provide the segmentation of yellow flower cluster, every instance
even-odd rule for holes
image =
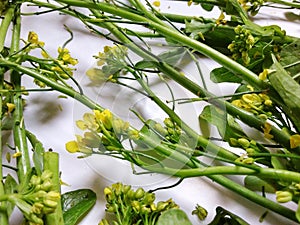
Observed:
[[[251,112],[256,115],[263,114],[267,116],[267,117],[271,115],[269,111],[268,113],[268,108],[272,106],[272,101],[267,94],[262,93],[256,94],[257,93],[253,93],[249,94],[245,94],[239,99],[234,100],[233,99],[232,104],[247,111]]]
[[[70,141],[66,143],[66,148],[68,152],[73,153],[79,152],[88,155],[93,153],[93,148],[98,150],[105,146],[108,149],[116,149],[122,146],[119,141],[119,137],[123,135],[131,139],[137,139],[138,134],[132,135],[136,130],[129,130],[129,123],[124,121],[119,118],[115,118],[111,112],[107,109],[102,111],[96,110],[92,111],[95,113],[85,113],[82,120],[75,121],[78,128],[86,132],[82,135],[84,136],[76,135],[76,140]]]
[[[30,44],[30,49],[39,48],[37,47],[42,47],[46,44],[44,42],[40,41],[38,36],[37,33],[33,32],[35,31],[30,31],[28,34],[27,42]]]
[[[50,67],[51,71],[57,72],[62,78],[67,79],[71,76],[73,75],[74,68],[70,67],[71,66],[75,66],[78,62],[78,60],[74,58],[70,55],[70,51],[66,48],[63,48],[59,47],[57,51],[58,53],[57,59],[55,59],[55,63],[51,68]],[[50,58],[50,57],[47,52],[43,51],[42,52],[42,56],[45,58]]]
[[[125,59],[128,52],[126,47],[118,45],[114,45],[116,46],[105,46],[103,50],[103,52],[99,52],[97,56],[94,57],[98,60],[96,65],[100,68],[92,68],[87,71],[86,74],[89,78],[92,81],[93,85],[100,85],[107,81],[114,82],[116,82],[118,78],[119,73],[127,66],[126,60]]]

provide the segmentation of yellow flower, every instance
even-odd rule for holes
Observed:
[[[270,124],[266,122],[264,125],[264,127],[262,127],[262,129],[264,133],[264,137],[268,139],[272,139],[274,137],[271,133],[270,135],[270,130],[271,132],[272,128],[271,124]]]
[[[160,1],[156,0],[158,1],[154,1],[153,4],[155,7],[160,7]]]
[[[113,116],[111,112],[109,111],[111,110],[106,109],[102,112],[101,112],[98,110],[94,110],[94,113],[96,120],[102,122],[105,128],[108,130],[112,129],[112,124]]]
[[[67,151],[71,153],[81,152],[82,153],[86,154],[90,154],[92,153],[92,149],[87,146],[86,145],[83,140],[83,137],[79,135],[76,135],[76,141],[71,141],[67,142],[65,146]]]
[[[108,76],[104,73],[103,72],[101,69],[96,68],[93,68],[89,69],[86,73],[86,74],[89,78],[90,80],[93,84],[94,85],[100,85],[107,81],[108,80]]]
[[[99,126],[96,121],[96,119],[94,115],[90,113],[85,113],[83,116],[83,120],[80,120],[76,121],[76,124],[79,129],[84,130],[88,130],[86,129],[90,130],[95,131],[99,128]]]
[[[33,31],[30,31],[28,35],[28,37],[27,41],[33,45],[40,46],[44,46],[44,42],[39,41],[38,35]]]
[[[91,132],[85,132],[84,134],[84,138],[82,138],[82,141],[84,145],[90,148],[99,148],[99,147],[101,143],[101,137],[96,134],[97,133]]]
[[[294,134],[296,135],[292,135],[290,138],[290,146],[291,148],[295,148],[299,146],[300,146],[300,135],[298,134]]]
[[[6,105],[8,109],[8,113],[11,113],[15,108],[15,104],[11,103],[6,103]]]

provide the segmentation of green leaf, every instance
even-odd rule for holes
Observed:
[[[207,224],[210,225],[249,225],[248,223],[238,216],[225,209],[221,207],[217,207],[216,210],[216,215],[211,223]]]
[[[245,137],[246,135],[243,131],[239,124],[237,123],[233,117],[222,110],[211,105],[205,107],[199,117],[200,125],[204,123],[202,122],[201,124],[201,120],[205,120],[211,124],[216,126],[218,129],[220,135],[225,141],[229,141],[231,137],[232,138],[236,138]]]
[[[298,38],[297,40],[286,46],[281,50],[280,55],[280,64],[284,66],[286,66],[286,70],[292,77],[295,75],[299,74],[300,68],[300,41]]]
[[[237,83],[241,83],[242,81],[242,79],[237,76],[227,69],[223,67],[219,67],[221,68],[216,68],[212,70],[210,74],[210,78],[213,82],[217,83],[226,82]]]
[[[192,224],[188,218],[188,217],[185,212],[179,209],[169,209],[161,214],[161,216],[159,217],[157,222],[156,225],[192,225]]]
[[[204,35],[205,34],[210,31],[215,27],[215,23],[211,21],[212,22],[205,22],[204,19],[200,18],[195,18],[197,19],[193,19],[190,21],[186,21],[185,26],[185,32],[189,34],[189,36],[193,39],[199,39],[205,40]]]
[[[176,47],[170,47],[170,50],[165,51],[161,53],[157,56],[159,60],[173,66],[177,66],[182,60],[184,57],[186,53],[186,52],[185,48],[181,47]],[[156,68],[156,67],[153,63],[153,62],[145,60],[144,60],[137,62],[135,66],[136,69],[143,69]]]
[[[270,68],[275,70],[275,72],[271,73],[269,76],[269,80],[272,86],[280,96],[284,104],[283,106],[286,108],[285,112],[290,118],[298,131],[300,131],[300,86],[288,73],[276,59],[272,54],[272,58],[274,62],[273,66]]]
[[[258,192],[264,191],[268,193],[275,193],[276,189],[274,186],[274,184],[270,183],[272,182],[267,180],[269,179],[263,179],[263,180],[255,176],[253,176],[249,175],[245,177],[244,182],[245,187],[253,191],[260,191]]]
[[[215,7],[214,6],[213,4],[201,3],[201,6],[204,10],[209,11],[213,11],[211,10]]]
[[[74,225],[78,223],[83,217],[83,216],[87,214],[89,210],[93,207],[96,202],[96,195],[92,190],[86,189],[82,189],[78,190],[69,192],[63,194],[61,199],[63,214],[64,221],[65,225]]]
[[[15,179],[14,179],[9,173],[6,177],[4,185],[4,189],[6,194],[11,194],[16,193],[18,189],[18,185]],[[9,202],[7,202],[6,205],[7,209],[7,213],[9,217],[10,216],[12,212],[15,205],[13,203]]]

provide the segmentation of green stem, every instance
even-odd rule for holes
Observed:
[[[100,10],[104,12],[110,13],[117,16],[134,21],[143,22],[148,23],[148,27],[168,38],[182,45],[182,46],[186,46],[210,58],[224,66],[226,68],[239,76],[242,76],[244,80],[253,86],[259,89],[266,89],[270,86],[268,84],[258,79],[257,75],[240,64],[231,59],[225,55],[210,47],[196,40],[194,40],[179,32],[166,24],[161,24],[156,22],[137,14],[130,12],[118,7],[105,3],[101,3],[85,2],[77,0],[56,0],[59,2],[74,6],[80,7]]]
[[[8,29],[12,20],[13,20],[15,8],[15,5],[11,4],[10,3],[11,7],[9,7],[6,13],[4,18],[1,23],[0,30],[0,54],[4,48],[4,45],[7,34]]]
[[[14,123],[13,128],[14,140],[17,153],[20,153],[20,155],[17,159],[18,175],[20,182],[24,179],[25,175],[31,168],[28,148],[27,144],[25,127],[23,115],[23,109],[24,111],[23,104],[22,95],[20,91],[21,89],[21,75],[17,71],[11,70],[11,82],[15,89],[17,91],[13,97],[12,101],[15,105],[15,109],[13,113],[13,119]],[[11,47],[10,51],[13,53],[19,50],[21,21],[20,14],[20,5],[16,5],[13,30],[12,37]]]
[[[61,193],[60,177],[59,162],[59,155],[58,153],[49,151],[44,153],[43,158],[44,171],[47,170],[51,171],[53,175],[52,178],[52,185],[51,191],[55,191],[56,192]],[[59,201],[57,206],[54,212],[45,216],[46,218],[46,224],[49,225],[64,225],[63,215],[62,211],[62,207],[60,201]]]
[[[1,158],[0,163],[0,196],[4,195],[5,193],[5,191],[3,181],[4,180],[3,175],[3,163]],[[3,211],[1,209],[0,214],[0,224],[7,225],[9,224],[7,210]],[[2,133],[2,119],[3,111],[2,113],[3,101],[3,96],[1,92],[0,94],[0,117],[1,115],[0,122],[0,133]],[[4,79],[4,69],[2,68],[0,68],[0,89],[4,88],[3,87]],[[0,154],[2,157],[3,153],[3,149],[2,138],[0,138]],[[0,205],[1,208],[7,209],[6,204],[6,202],[1,202]]]

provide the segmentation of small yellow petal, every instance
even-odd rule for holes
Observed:
[[[155,7],[160,7],[160,1],[154,1],[153,4]]]
[[[12,156],[13,158],[17,158],[23,155],[22,154],[21,152],[17,152],[13,154]]]
[[[79,147],[77,142],[75,141],[71,141],[67,142],[65,146],[67,151],[70,153],[75,153],[79,151]]]
[[[11,113],[15,108],[15,104],[11,103],[6,103],[6,105],[8,108],[8,113]]]

